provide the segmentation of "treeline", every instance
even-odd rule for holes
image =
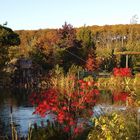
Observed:
[[[22,55],[32,58],[33,60],[45,69],[49,69],[53,68],[57,64],[62,65],[67,72],[69,67],[73,64],[79,65],[87,68],[88,69],[96,69],[98,68],[102,70],[106,70],[111,71],[113,67],[118,66],[125,67],[125,56],[120,57],[116,57],[113,52],[120,51],[133,51],[140,52],[140,24],[116,25],[94,26],[84,26],[80,28],[75,28],[71,25],[66,23],[59,29],[51,29],[29,30],[24,30],[16,31],[20,38],[21,42],[20,47],[14,46],[9,49],[9,55],[11,58],[18,57]],[[129,56],[129,67],[135,68],[137,65],[140,60],[140,55],[135,56]]]

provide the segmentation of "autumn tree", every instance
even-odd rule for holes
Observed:
[[[49,70],[53,68],[53,51],[52,47],[51,47],[44,43],[46,42],[44,40],[40,40],[40,41],[35,43],[33,47],[32,45],[32,49],[29,53],[29,57],[32,59],[35,64],[37,64],[42,68],[46,70]]]
[[[112,64],[114,57],[112,54],[113,51],[120,50],[121,47],[126,48],[126,50],[131,51],[135,51],[139,52],[140,50],[140,24],[117,25],[93,26],[83,27],[79,28],[75,28],[71,25],[66,23],[59,29],[44,29],[29,31],[30,30],[15,31],[20,35],[21,41],[21,46],[20,44],[21,51],[25,54],[31,49],[33,48],[29,46],[35,45],[34,44],[39,41],[43,42],[43,48],[45,48],[45,53],[46,51],[47,55],[50,50],[50,47],[54,46],[53,51],[56,53],[53,53],[53,63],[63,65],[66,69],[73,63],[80,65],[85,65],[83,64],[88,58],[88,50],[90,53],[90,48],[95,47],[96,47],[95,53],[96,55],[96,60],[100,62],[100,66],[104,71],[107,67],[107,70],[112,69]],[[132,56],[132,62],[133,67],[136,66],[140,59],[140,55],[135,55],[137,56]],[[131,23],[136,23],[137,18],[135,21]],[[117,59],[118,64],[119,63],[119,59]],[[124,64],[124,62],[126,60],[122,60]],[[129,56],[129,60],[130,62],[130,58]]]
[[[60,48],[64,48],[75,47],[75,43],[77,42],[76,37],[76,31],[71,24],[67,24],[67,22],[65,22],[64,25],[61,26],[63,27],[58,30],[58,39],[59,37],[58,45]]]
[[[57,45],[59,49],[60,55],[61,53],[61,58],[60,58],[62,61],[61,65],[63,66],[66,71],[70,68],[72,64],[81,65],[79,64],[83,63],[83,60],[81,54],[81,46],[80,41],[77,40],[76,35],[76,30],[71,24],[67,24],[65,21],[65,23],[58,31],[58,35],[59,41],[58,39]]]
[[[91,71],[93,71],[97,69],[97,65],[96,60],[94,56],[95,55],[93,55],[89,53],[87,58],[86,65],[85,66],[86,70]]]

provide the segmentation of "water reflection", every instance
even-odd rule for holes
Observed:
[[[122,106],[131,106],[135,104],[136,105],[135,103],[139,101],[140,101],[140,87],[124,86],[118,86],[120,87],[116,86],[118,87],[99,87],[100,93],[99,99],[98,100],[98,104],[105,105],[103,104]]]
[[[28,99],[29,93],[32,91],[18,90],[16,88],[16,91],[14,90],[1,89],[0,92],[0,133],[3,135],[10,135],[11,131],[11,126],[10,128],[11,120],[11,114],[12,116],[12,120],[14,123],[16,127],[16,129],[20,135],[21,136],[27,135],[29,124],[32,124],[36,122],[39,126],[39,124],[42,120],[45,121],[48,119],[51,119],[51,116],[47,118],[41,118],[41,117],[37,115],[33,115],[34,107],[32,107],[28,101]]]

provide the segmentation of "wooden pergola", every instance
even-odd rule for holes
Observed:
[[[135,52],[129,51],[125,51],[123,52],[114,52],[114,55],[125,55],[126,57],[126,68],[128,68],[128,56],[131,55],[140,55],[140,52]]]

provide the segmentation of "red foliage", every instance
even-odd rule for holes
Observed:
[[[132,76],[131,69],[129,68],[114,68],[113,71],[113,75],[116,76],[127,77]]]
[[[44,117],[50,113],[52,113],[56,115],[56,122],[57,120],[59,124],[63,124],[64,130],[64,131],[69,132],[70,129],[73,134],[80,132],[82,124],[86,122],[84,122],[80,121],[80,126],[79,124],[79,120],[81,117],[84,121],[85,118],[86,120],[93,115],[93,108],[95,104],[96,100],[96,96],[100,93],[99,92],[95,87],[93,82],[88,82],[81,80],[77,81],[79,82],[75,82],[75,91],[70,93],[66,92],[61,93],[58,89],[49,89],[49,90],[38,95],[33,94],[31,98],[31,101],[32,103],[37,105],[36,109],[34,113],[37,114],[42,115],[40,116]]]
[[[96,70],[97,67],[95,58],[90,54],[89,53],[88,58],[86,62],[86,66],[85,66],[88,71],[91,71]]]
[[[126,98],[129,97],[129,93],[125,92],[120,92],[118,93],[113,95],[113,100],[116,101],[120,101],[124,102],[128,99]]]

